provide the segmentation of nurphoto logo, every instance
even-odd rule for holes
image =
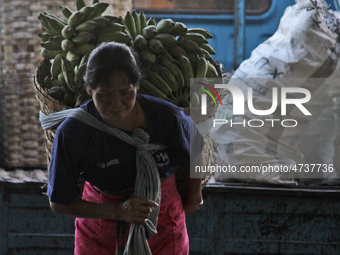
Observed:
[[[214,118],[214,122],[213,126],[229,124],[231,127],[238,125],[253,127],[263,127],[267,122],[273,127],[279,123],[284,127],[296,127],[298,124],[298,120],[294,118],[288,118],[293,110],[296,116],[296,110],[304,116],[310,116],[312,115],[305,105],[311,100],[311,94],[308,89],[301,87],[272,87],[263,93],[262,89],[260,94],[257,87],[247,86],[239,87],[234,84],[239,84],[239,81],[231,80],[225,85],[221,79],[211,80],[193,79],[193,85],[191,91],[191,105],[200,105],[200,115],[206,116],[209,108],[215,106],[215,112],[218,105],[222,111],[227,104],[221,95],[227,94],[230,101],[228,107],[232,109],[232,116],[244,116],[245,118],[240,122],[236,122],[232,119]],[[253,82],[245,82],[245,84],[257,84]]]

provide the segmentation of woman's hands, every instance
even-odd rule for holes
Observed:
[[[203,200],[201,188],[202,183],[201,179],[189,179],[188,191],[186,195],[187,195],[186,198],[184,205],[184,209],[186,214],[191,214],[197,211],[203,204]]]
[[[139,223],[143,224],[146,223],[147,219],[150,215],[152,211],[152,207],[158,207],[159,205],[155,202],[151,200],[144,198],[132,198],[126,201],[120,206],[118,215],[117,215],[120,220],[123,220],[132,223]]]
[[[190,172],[194,173],[195,171],[195,165],[205,165],[205,160],[202,154],[198,159],[195,164],[188,167],[187,172],[188,179],[187,180],[188,184],[188,188],[186,194],[186,198],[184,204],[184,209],[186,214],[191,214],[195,212],[203,205],[202,188],[202,179],[200,178],[190,178]]]
[[[51,209],[56,213],[66,215],[83,218],[92,218],[109,219],[122,220],[133,223],[139,223],[144,224],[152,211],[152,208],[160,206],[156,202],[143,198],[132,198],[126,201],[122,204],[104,203],[96,203],[82,200],[81,198],[77,198],[71,203],[66,205],[50,202]]]

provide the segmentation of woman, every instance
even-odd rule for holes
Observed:
[[[160,206],[155,200],[133,196],[135,188],[139,183],[135,181],[138,174],[136,167],[136,147],[94,127],[86,124],[73,117],[69,117],[59,126],[54,139],[49,174],[48,194],[51,208],[54,212],[77,217],[76,221],[75,254],[122,254],[129,230],[129,226],[135,224],[148,225],[148,219],[156,212],[157,233],[147,241],[152,254],[188,254],[188,239],[185,223],[185,213],[193,213],[202,205],[201,182],[198,178],[188,180],[189,186],[184,207],[176,188],[174,172],[180,166],[188,169],[190,162],[190,136],[196,140],[195,153],[191,153],[191,161],[201,160],[200,156],[203,148],[203,140],[186,114],[182,109],[160,99],[149,96],[137,94],[138,86],[141,75],[136,62],[129,48],[123,44],[113,43],[103,43],[91,53],[84,78],[87,92],[93,98],[83,104],[80,108],[101,122],[132,137],[135,130],[143,130],[149,137],[149,144],[165,144],[166,149],[150,151],[161,182],[161,197]],[[85,182],[82,192],[77,183],[79,179]]]

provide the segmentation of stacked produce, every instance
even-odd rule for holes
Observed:
[[[147,20],[143,12],[138,13],[134,10],[126,13],[125,17],[110,15],[103,15],[109,4],[93,0],[89,6],[81,0],[76,0],[76,10],[74,11],[65,6],[60,7],[64,19],[48,13],[42,13],[38,17],[42,25],[42,31],[39,35],[42,41],[41,55],[47,60],[50,72],[44,77],[42,86],[47,90],[50,96],[70,107],[76,107],[87,98],[83,85],[83,77],[90,52],[100,43],[113,41],[123,43],[131,47],[136,57],[141,62],[140,66],[144,75],[140,87],[141,92],[159,97],[184,107],[189,106],[190,88],[190,78],[214,78],[219,76],[220,71],[218,66],[210,56],[216,53],[208,43],[208,39],[213,37],[209,32],[201,28],[189,29],[182,23],[167,19],[160,20],[157,24],[153,17]]]

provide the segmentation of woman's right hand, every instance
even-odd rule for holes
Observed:
[[[158,207],[159,205],[155,202],[151,200],[144,198],[133,198],[126,200],[120,207],[120,212],[119,219],[122,220],[132,223],[139,223],[143,224],[146,223],[147,219],[150,215],[152,211],[152,207]]]

